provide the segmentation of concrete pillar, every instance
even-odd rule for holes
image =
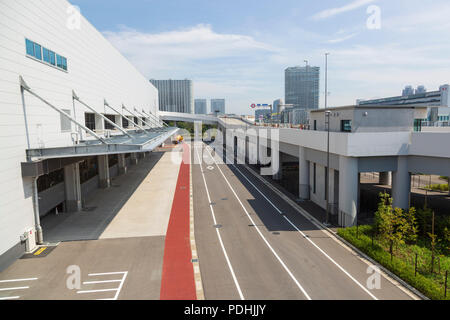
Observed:
[[[392,181],[392,176],[391,172],[380,172],[379,175],[379,184],[382,185],[391,185]]]
[[[99,184],[100,188],[109,188],[110,186],[110,181],[109,166],[108,155],[101,155],[99,156],[98,157],[98,164],[99,180]]]
[[[359,200],[358,196],[359,182],[358,159],[344,156],[340,156],[339,165],[339,224],[342,226],[348,227],[356,225],[357,221],[358,204]]]
[[[81,188],[80,179],[79,164],[75,163],[64,167],[64,173],[65,195],[65,204],[67,212],[78,212],[82,210],[81,195]]]
[[[309,200],[310,198],[310,165],[309,161],[306,160],[305,149],[306,148],[300,147],[299,158],[299,198],[303,200]]]
[[[131,164],[133,165],[137,165],[139,161],[138,158],[138,154],[136,153],[131,153],[130,160],[131,160]]]
[[[125,154],[118,154],[118,167],[119,175],[126,174],[127,172],[127,168]]]
[[[398,158],[397,171],[392,172],[392,190],[393,206],[403,209],[409,209],[409,205],[411,184],[411,178],[410,174],[408,170],[408,164],[407,157],[403,156],[399,156]]]
[[[277,181],[281,181],[283,176],[282,168],[283,166],[283,157],[281,152],[277,152],[279,153],[279,159],[278,157],[279,163],[279,168],[278,172],[273,175],[273,179]],[[276,158],[275,152],[272,152],[272,158],[274,162]]]

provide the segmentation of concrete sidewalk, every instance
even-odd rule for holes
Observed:
[[[129,167],[127,174],[112,178],[112,187],[108,189],[98,189],[85,201],[85,210],[80,212],[46,216],[42,221],[44,232],[44,241],[49,242],[91,240],[122,237],[157,236],[164,235],[167,227],[180,164],[171,162],[171,152],[166,153],[153,153],[148,157],[141,160],[137,165]]]

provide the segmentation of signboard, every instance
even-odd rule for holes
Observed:
[[[273,106],[269,104],[251,104],[251,108],[253,109],[258,108],[270,108]]]

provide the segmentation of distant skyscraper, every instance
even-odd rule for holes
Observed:
[[[415,92],[415,94],[420,94],[425,93],[427,92],[426,88],[422,85],[421,85],[419,86],[418,86]]]
[[[284,105],[284,103],[283,99],[278,99],[273,102],[273,113],[279,113],[280,111],[280,105]]]
[[[174,112],[187,113],[194,113],[193,89],[193,85],[191,80],[155,80],[153,79],[149,81],[158,89],[159,93],[159,109],[162,111]]]
[[[225,111],[225,99],[211,99],[211,112],[215,114],[226,114]]]
[[[319,67],[305,66],[307,67],[290,67],[285,70],[285,100],[286,104],[292,104],[296,108],[300,108],[305,110],[318,109],[319,107],[319,91],[320,69]]]
[[[413,87],[409,85],[410,86],[406,86],[402,93],[402,96],[407,96],[414,95],[414,91]]]
[[[195,103],[194,101],[195,107],[195,114],[207,114],[207,100],[205,99],[195,99]]]

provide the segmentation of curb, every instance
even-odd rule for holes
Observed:
[[[401,290],[406,294],[415,300],[431,300],[415,288],[386,268],[371,258],[341,237],[337,233],[325,226],[313,216],[288,197],[258,174],[246,164],[243,166],[254,176],[273,191],[306,218],[309,220],[323,231],[327,233],[338,243],[356,256],[360,260],[368,265],[375,265],[380,269],[383,276],[390,282]]]
[[[205,300],[204,292],[203,287],[201,276],[199,259],[198,258],[195,239],[194,219],[193,198],[192,174],[192,162],[189,167],[190,175],[190,187],[189,185],[190,191],[190,240],[192,256],[195,283],[197,300]],[[188,145],[191,147],[191,144]]]

